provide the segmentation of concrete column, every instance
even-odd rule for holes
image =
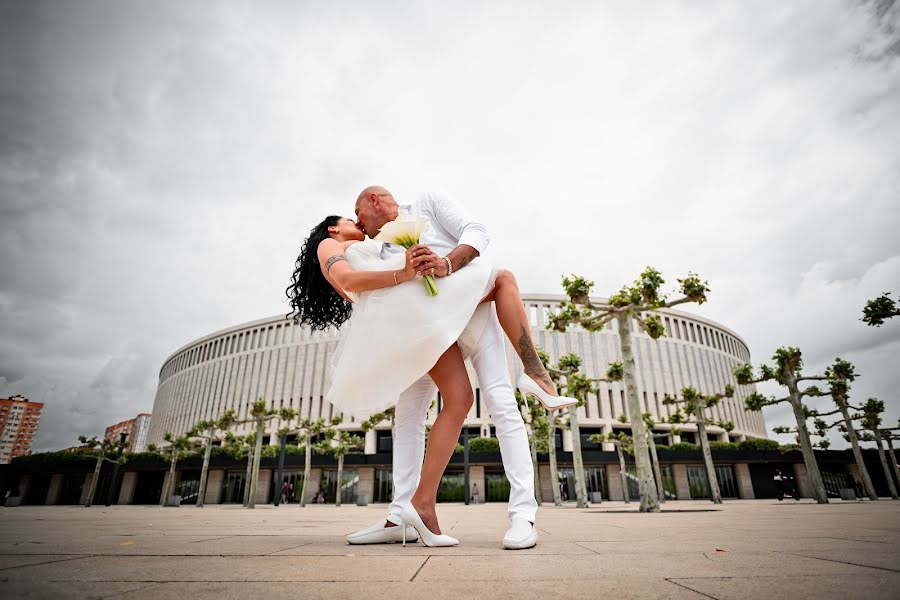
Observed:
[[[30,474],[25,474],[20,476],[18,486],[19,497],[24,501],[28,494],[29,488],[30,488],[31,478]]]
[[[724,431],[718,434],[718,441],[723,442],[729,442],[729,435],[727,431]]]
[[[364,453],[367,455],[372,455],[377,453],[377,434],[375,429],[371,429],[365,433],[365,444]]]
[[[178,472],[176,471],[173,482],[167,486],[167,482],[169,481],[170,477],[170,471],[166,470],[164,476],[162,488],[164,492],[168,486],[169,498],[165,498],[164,506],[168,505],[172,496],[175,495],[176,488],[178,480]],[[161,497],[160,501],[164,500]]]
[[[753,488],[748,464],[744,463],[737,463],[733,465],[738,489],[739,498],[744,499],[755,499],[755,496]]]
[[[672,437],[672,444],[680,443],[682,441],[681,438],[680,434],[674,434],[673,432]]]
[[[681,500],[689,500],[691,497],[686,465],[682,464],[673,464],[672,467],[673,476],[676,490],[676,499]]]
[[[261,468],[259,472],[256,494],[255,501],[254,499],[255,504],[266,504],[268,500],[270,487],[271,487],[273,474],[271,469],[263,469]]]
[[[50,483],[45,503],[47,505],[53,505],[57,504],[64,477],[64,474],[53,474]]]
[[[367,496],[369,504],[374,501],[375,483],[375,467],[361,467],[357,469],[358,475],[357,497]]]
[[[82,488],[82,492],[79,500],[79,504],[84,505],[87,501],[88,496],[90,492],[90,488],[95,474],[91,472],[86,474]],[[95,496],[95,502],[97,499]]]
[[[132,503],[138,478],[138,472],[125,472],[122,476],[122,483],[120,489],[120,493],[117,502],[120,505],[127,505]]]
[[[477,501],[480,503],[486,502],[485,470],[483,465],[470,465],[469,476],[469,482],[470,486],[468,494],[471,498],[477,488],[478,496]]]
[[[797,463],[793,465],[794,469],[794,473],[797,490],[801,497],[813,498],[812,484],[805,463]]]
[[[602,435],[607,436],[613,433],[612,425],[608,424],[604,424],[602,427]],[[601,449],[604,451],[615,451],[615,445],[609,442],[605,442],[601,444]]]
[[[320,491],[321,469],[317,468],[312,468],[310,474],[310,480],[307,485],[307,494],[306,503],[313,503],[316,495]]]
[[[553,483],[551,479],[550,464],[538,464],[541,487],[541,495],[544,503],[553,503]]]
[[[624,495],[621,483],[620,468],[618,464],[610,464],[606,466],[607,478],[607,482],[609,494],[609,500],[616,501],[624,501]]]
[[[220,469],[212,470],[212,469],[208,471],[207,478],[207,485],[204,500],[204,504],[219,504],[221,501],[221,496],[223,487],[223,483],[225,475],[225,471]]]

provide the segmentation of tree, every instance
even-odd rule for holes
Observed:
[[[204,440],[204,455],[200,479],[197,503],[197,507],[203,507],[207,486],[208,472],[213,442],[224,440],[224,435],[234,424],[236,420],[235,409],[229,408],[218,420],[203,420],[196,423],[192,429],[184,435],[190,438],[199,438]]]
[[[660,503],[666,503],[665,494],[664,483],[662,479],[661,472],[653,430],[656,424],[655,420],[652,417],[651,413],[647,412],[642,415],[647,433],[648,443],[654,476],[656,483],[658,495]]]
[[[571,324],[579,324],[588,331],[599,331],[609,322],[616,320],[618,325],[619,341],[623,359],[623,376],[633,441],[637,476],[641,499],[640,512],[659,512],[659,499],[654,480],[644,421],[639,417],[642,413],[639,397],[633,348],[633,322],[655,340],[665,335],[665,328],[657,311],[687,303],[705,303],[709,285],[693,272],[678,280],[681,297],[670,302],[660,290],[665,282],[660,272],[648,266],[632,286],[624,286],[604,303],[591,301],[589,294],[595,283],[579,276],[563,277],[563,284],[568,300],[561,303],[560,312],[548,316],[548,327],[563,333]]]
[[[745,364],[734,367],[734,374],[738,384],[745,385],[772,380],[788,388],[788,396],[779,399],[764,396],[758,392],[754,392],[745,398],[745,410],[756,411],[764,407],[786,402],[790,404],[795,417],[797,438],[812,485],[814,497],[819,504],[828,503],[825,487],[817,464],[806,421],[817,414],[803,404],[803,397],[816,395],[818,389],[814,387],[802,390],[798,386],[805,381],[832,379],[828,376],[805,376],[801,375],[802,357],[800,350],[795,347],[781,347],[774,353],[775,369],[765,365],[761,366],[759,376],[754,378],[752,365]],[[777,433],[788,433],[787,428],[775,428]]]
[[[894,300],[889,297],[889,292],[883,295],[868,301],[863,310],[863,316],[861,320],[870,326],[880,327],[886,320],[894,317],[900,315],[900,310]]]
[[[392,441],[392,448],[395,435],[395,407],[391,407],[378,413],[374,413],[367,419],[360,424],[361,429],[365,432],[367,432],[375,428],[383,422],[388,421],[390,422],[391,435]]]
[[[706,431],[706,425],[716,424],[727,431],[734,429],[734,423],[721,421],[717,422],[705,417],[705,410],[717,405],[725,397],[733,397],[734,389],[730,384],[726,386],[725,392],[709,396],[701,394],[692,387],[686,387],[681,390],[682,399],[677,399],[666,394],[662,403],[670,405],[682,405],[677,408],[676,412],[669,417],[670,423],[681,424],[691,421],[697,424],[697,433],[707,474],[711,501],[716,504],[721,504],[722,500]]]
[[[855,367],[848,362],[836,357],[835,363],[826,369],[826,376],[834,378],[828,382],[830,390],[821,392],[816,385],[806,389],[806,393],[811,396],[830,396],[837,407],[834,411],[823,413],[815,410],[814,424],[817,435],[824,437],[829,429],[837,427],[844,437],[851,445],[852,451],[863,482],[864,488],[870,500],[879,500],[865,464],[859,445],[859,439],[849,411],[851,407],[848,400],[849,383],[855,380]],[[841,418],[829,424],[822,418],[836,414],[840,414]],[[826,439],[818,445],[825,448],[829,447]]]
[[[573,469],[575,474],[577,507],[581,508],[588,507],[587,499],[586,480],[583,463],[580,431],[577,408],[584,405],[588,395],[597,393],[596,383],[614,381],[621,381],[623,374],[623,368],[621,363],[611,363],[608,369],[606,378],[589,378],[579,372],[581,365],[581,357],[573,352],[560,357],[556,368],[548,368],[551,377],[562,390],[563,395],[575,398],[579,402],[574,406],[568,407],[568,426],[571,432],[573,448]]]
[[[247,508],[255,508],[255,498],[258,485],[258,481],[262,451],[262,440],[266,423],[274,418],[288,421],[296,417],[297,411],[291,408],[284,408],[278,409],[267,407],[264,398],[259,398],[252,406],[250,412],[250,418],[238,423],[252,423],[255,427],[255,446],[250,474]]]
[[[194,445],[188,436],[184,435],[174,437],[170,432],[166,432],[163,439],[170,444],[162,449],[162,455],[169,460],[170,464],[169,476],[166,480],[160,502],[160,506],[166,506],[172,489],[175,476],[177,463],[180,458],[194,449]]]
[[[359,436],[344,433],[337,427],[342,423],[343,419],[342,415],[337,415],[331,419],[331,426],[323,431],[324,437],[321,443],[321,451],[328,453],[335,457],[338,463],[337,472],[337,491],[335,497],[335,506],[341,507],[341,491],[344,460],[345,455],[352,452],[360,450],[364,448],[364,439]]]
[[[247,459],[247,466],[244,483],[243,506],[247,507],[249,499],[251,473],[253,462],[253,457],[255,445],[256,432],[252,431],[243,436],[239,436],[229,431],[225,433],[223,447],[226,452],[236,460],[241,461],[245,456]]]
[[[898,491],[893,479],[893,475],[886,459],[884,447],[882,441],[891,434],[887,431],[883,431],[880,427],[882,420],[881,414],[884,412],[884,402],[875,398],[869,398],[866,402],[860,409],[861,427],[871,432],[864,437],[864,441],[875,441],[881,463],[885,474],[892,499],[898,500]]]
[[[539,436],[543,435],[543,446],[546,451],[547,413],[540,403],[529,396],[525,397],[517,389],[514,394],[520,409],[525,412],[524,420],[529,441],[534,477],[535,497],[539,506],[543,501],[540,480],[538,460],[537,458],[540,444]]]
[[[99,440],[95,437],[88,439],[85,435],[80,435],[78,439],[83,444],[88,446],[92,454],[96,455],[96,461],[94,473],[88,495],[84,505],[86,508],[91,506],[95,495],[103,462],[109,462],[115,464],[121,464],[125,462],[124,451],[128,444],[125,440],[121,439],[117,440],[106,438]],[[110,455],[115,455],[115,458],[109,458]],[[109,484],[114,485],[115,481]]]
[[[606,434],[593,434],[588,439],[593,443],[612,443],[616,450],[619,462],[620,480],[623,492],[623,499],[625,503],[630,503],[630,495],[629,491],[624,452],[633,453],[632,437],[621,431],[617,433],[613,432]]]
[[[900,436],[896,432],[900,430],[900,426],[882,431],[889,431],[890,435],[885,436],[885,440],[887,444],[891,465],[892,465],[896,481],[900,486],[900,468],[898,468],[898,464],[893,444],[893,440],[900,440]]]
[[[301,489],[300,506],[305,508],[311,473],[311,456],[314,450],[312,440],[317,436],[325,429],[325,423],[323,419],[312,420],[308,418],[301,418],[298,430],[298,445],[303,444],[305,449],[305,463],[303,484]]]

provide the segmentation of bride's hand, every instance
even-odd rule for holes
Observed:
[[[412,279],[419,275],[423,275],[428,273],[419,273],[421,266],[429,262],[429,258],[432,252],[426,245],[416,244],[408,249],[405,254],[406,260],[402,278],[404,282]]]

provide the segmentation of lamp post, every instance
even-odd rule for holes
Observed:
[[[469,445],[468,440],[469,436],[468,431],[468,427],[464,427],[463,432],[463,443],[464,465],[464,501],[465,505],[469,505],[470,501],[470,485],[469,462]]]

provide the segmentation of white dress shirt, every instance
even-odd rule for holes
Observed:
[[[433,251],[441,256],[445,256],[458,246],[463,244],[471,246],[477,250],[480,256],[485,251],[491,241],[485,225],[471,218],[462,206],[444,194],[428,192],[422,195],[411,205],[400,205],[400,213],[426,217],[429,221],[429,228],[420,236],[420,243],[429,246]],[[382,246],[381,255],[383,259],[392,253],[405,251],[400,245],[386,243]]]

